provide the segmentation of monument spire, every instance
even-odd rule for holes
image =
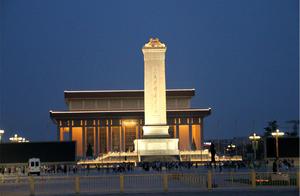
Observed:
[[[165,61],[166,45],[160,42],[158,38],[150,38],[149,42],[145,44],[142,50],[144,57],[144,108],[145,124],[143,127],[143,139],[137,139],[134,141],[135,145],[135,150],[144,160],[148,159],[149,160],[158,159],[166,160],[168,156],[170,160],[179,159],[179,155],[178,144],[179,140],[174,138],[170,138],[168,132],[169,126],[167,125],[166,100],[166,92],[165,69]]]
[[[165,69],[165,58],[166,48],[165,44],[161,43],[158,38],[150,38],[150,41],[144,45],[142,51],[144,55],[144,100],[145,122],[145,126],[157,125],[161,125],[166,126],[166,92]],[[168,127],[164,127],[160,133],[155,133],[161,135],[168,135]],[[154,133],[150,133],[146,126],[144,130],[144,135],[150,135]]]

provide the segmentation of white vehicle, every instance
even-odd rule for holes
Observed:
[[[29,163],[28,175],[35,174],[37,174],[39,177],[41,169],[40,159],[38,158],[31,158],[28,163]]]

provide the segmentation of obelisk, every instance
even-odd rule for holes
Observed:
[[[155,39],[151,38],[149,42],[145,44],[142,50],[144,57],[144,106],[145,124],[143,127],[143,139],[137,139],[134,141],[135,145],[135,151],[143,158],[147,158],[152,157],[154,161],[156,157],[160,161],[162,157],[165,161],[168,156],[179,156],[178,143],[178,139],[169,137],[167,121],[166,112],[166,92],[165,69],[165,60],[166,46],[162,43],[156,37]]]
[[[144,103],[145,121],[145,125],[143,128],[144,136],[148,137],[155,136],[168,136],[168,127],[166,123],[166,92],[165,69],[165,60],[166,46],[157,39],[153,39],[151,38],[149,42],[145,44],[142,50],[144,57]]]

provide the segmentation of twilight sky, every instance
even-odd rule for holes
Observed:
[[[193,107],[202,108],[212,107],[212,114],[205,119],[204,139],[247,136],[254,130],[260,134],[269,120],[278,120],[282,130],[288,130],[290,126],[284,121],[299,119],[299,7],[298,0],[228,0],[142,1],[138,0],[118,1],[34,0],[0,0],[0,129],[6,129],[6,139],[14,133],[18,133],[32,140],[55,140],[56,129],[49,117],[49,110],[66,110],[63,95],[63,90],[139,89],[143,89],[143,59],[141,48],[151,37],[157,37],[167,45],[166,68],[167,88],[196,88],[196,95],[192,101]]]

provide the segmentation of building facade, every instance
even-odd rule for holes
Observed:
[[[94,156],[96,156],[110,152],[123,152],[134,151],[134,139],[142,139],[144,122],[144,90],[110,90],[108,91],[65,91],[64,95],[68,110],[66,111],[50,111],[50,116],[57,127],[57,139],[61,141],[76,141],[76,153],[77,157],[85,157],[88,145],[92,147]],[[172,89],[166,90],[167,116],[167,123],[169,127],[169,132],[170,138],[179,138],[179,150],[183,151],[190,150],[198,150],[202,149],[203,133],[203,122],[205,117],[211,114],[211,108],[203,109],[191,108],[191,100],[195,93],[195,89]]]

